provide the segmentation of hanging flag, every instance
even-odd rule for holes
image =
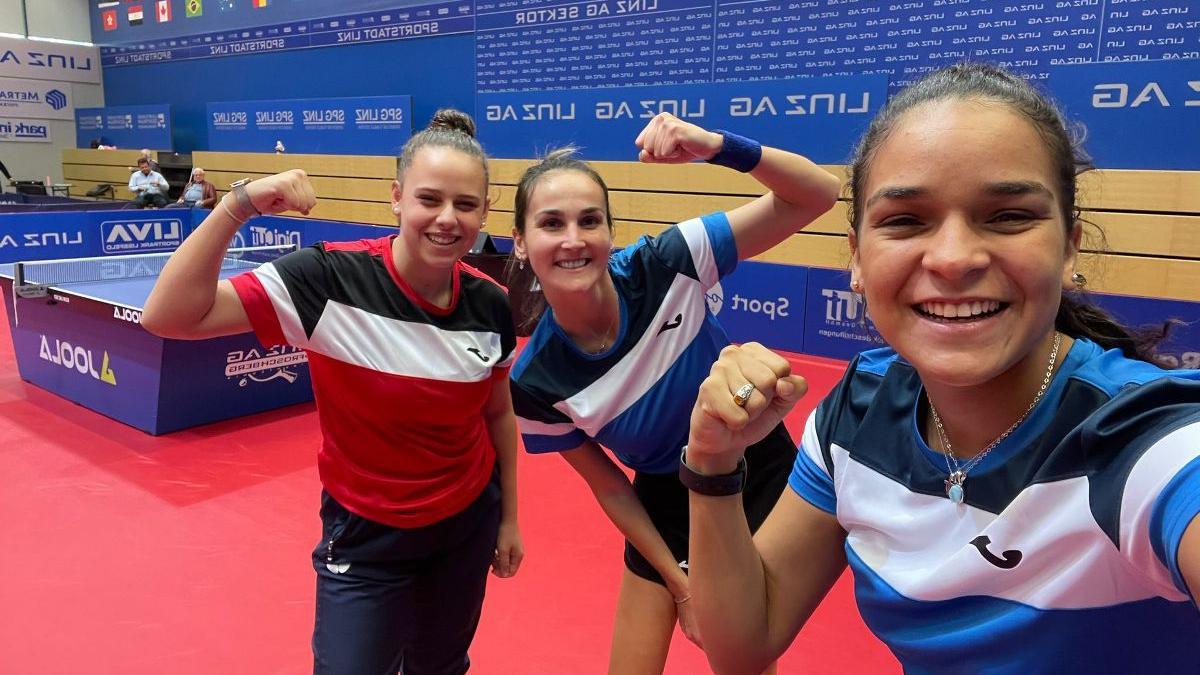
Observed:
[[[117,29],[118,20],[116,10],[107,10],[102,13],[102,23],[104,31],[112,31]]]
[[[185,18],[192,18],[202,16],[203,12],[202,5],[202,0],[187,0],[185,8]]]
[[[253,0],[253,6],[257,8],[262,8],[268,6],[269,0]]]
[[[158,23],[165,23],[170,21],[172,17],[170,2],[170,0],[157,0],[157,19]]]
[[[220,11],[230,11],[235,9],[235,0],[218,0],[218,7]]]
[[[131,5],[128,9],[128,22],[130,26],[143,24],[143,6],[139,4],[140,5]]]

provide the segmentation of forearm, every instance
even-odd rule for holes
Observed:
[[[693,610],[713,671],[719,673],[761,673],[778,657],[770,648],[767,602],[767,583],[761,558],[753,542],[739,495],[712,497],[691,493],[690,498],[689,577],[693,600]]]
[[[225,208],[217,208],[209,214],[197,229],[186,238],[164,267],[147,301],[143,315],[143,324],[151,331],[164,336],[183,336],[200,323],[214,305],[221,264],[230,242],[240,225]]]
[[[502,497],[502,522],[516,523],[518,510],[517,487],[517,452],[515,416],[510,409],[492,416],[488,420],[488,429],[496,454],[496,460],[499,468]]]
[[[749,174],[788,206],[816,214],[820,214],[832,207],[837,198],[841,180],[801,155],[776,148],[763,146],[761,160]]]
[[[616,485],[594,493],[602,509],[622,534],[646,559],[662,577],[668,588],[678,600],[690,593],[688,577],[679,566],[673,555],[634,492],[627,480],[623,487]]]

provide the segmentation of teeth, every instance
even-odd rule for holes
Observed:
[[[965,318],[993,312],[999,309],[1000,305],[999,301],[973,301],[975,302],[954,304],[931,302],[921,303],[919,307],[921,311],[927,314],[943,318]]]
[[[558,261],[558,266],[568,269],[577,269],[582,267],[588,263],[588,259],[580,259],[565,261]]]
[[[435,243],[445,245],[451,244],[457,241],[458,237],[451,235],[443,235],[431,233],[426,233],[428,238]]]

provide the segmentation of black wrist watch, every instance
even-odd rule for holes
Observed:
[[[684,446],[680,457],[679,478],[681,483],[689,490],[705,496],[726,496],[738,494],[744,489],[747,475],[747,463],[744,456],[740,457],[734,471],[726,474],[712,475],[701,474],[689,467],[686,461],[687,446]]]

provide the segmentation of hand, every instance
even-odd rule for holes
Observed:
[[[687,460],[690,466],[701,473],[720,474],[732,472],[746,447],[764,438],[786,415],[807,390],[807,384],[801,376],[792,375],[789,361],[752,341],[741,346],[730,345],[724,348],[702,384],[691,416]],[[755,387],[744,408],[734,402],[733,394],[747,382]]]
[[[691,596],[687,595],[682,598],[684,602],[676,602],[677,617],[680,628],[683,633],[688,639],[699,647],[703,648],[703,646],[693,612]]]
[[[639,160],[646,163],[657,163],[676,164],[709,159],[719,152],[723,144],[723,137],[719,134],[705,130],[693,124],[685,122],[670,114],[664,112],[657,114],[636,138],[635,143],[640,149]]]
[[[250,182],[245,187],[247,195],[256,209],[263,215],[279,214],[288,211],[296,211],[307,216],[316,203],[315,191],[305,172],[299,168]]]
[[[492,563],[492,573],[499,578],[508,578],[515,575],[524,557],[523,543],[516,523],[501,522],[498,535],[496,549]]]

